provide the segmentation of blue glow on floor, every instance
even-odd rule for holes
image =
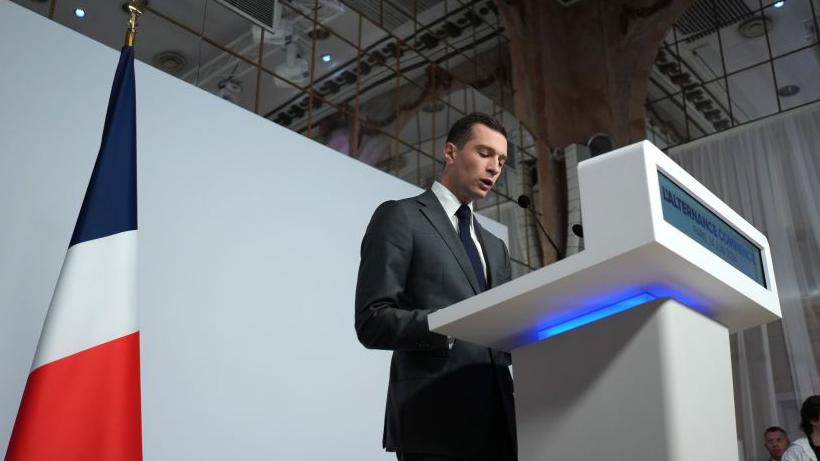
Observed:
[[[550,327],[541,330],[536,334],[539,340],[546,339],[591,323],[627,310],[658,298],[650,293],[640,293],[642,294],[625,299],[614,304],[609,305],[572,319]]]

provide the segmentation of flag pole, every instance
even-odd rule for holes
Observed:
[[[129,15],[128,28],[126,34],[124,46],[129,47],[133,47],[137,29],[137,22],[138,18],[143,12],[142,10],[143,6],[139,0],[130,0],[127,6]]]

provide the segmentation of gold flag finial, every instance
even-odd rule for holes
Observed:
[[[125,46],[133,46],[134,44],[137,26],[138,17],[144,12],[142,11],[143,5],[139,0],[130,0],[127,6],[128,12],[129,14],[128,27],[125,40]]]

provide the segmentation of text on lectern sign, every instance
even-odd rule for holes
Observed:
[[[702,204],[694,197],[680,187],[663,174],[658,172],[664,220],[761,285],[767,287],[764,274],[760,249]]]

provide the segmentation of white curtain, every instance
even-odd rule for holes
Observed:
[[[812,105],[743,126],[672,149],[671,157],[767,236],[771,249],[782,311],[782,320],[742,332],[732,338],[733,362],[739,439],[746,460],[767,459],[762,443],[764,428],[780,424],[794,438],[798,436],[799,406],[808,395],[820,394],[817,359],[820,355],[820,102]]]

